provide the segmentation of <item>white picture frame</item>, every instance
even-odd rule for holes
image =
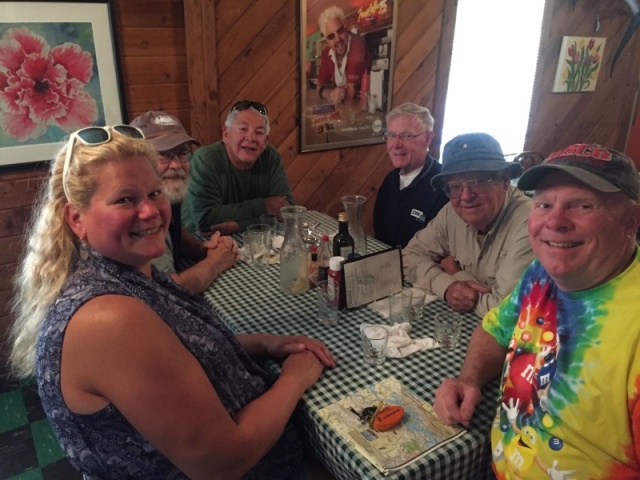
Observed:
[[[41,47],[35,53],[39,61],[48,62],[48,72],[53,72],[49,78],[29,77],[30,69],[19,59],[21,69],[15,67],[16,62],[0,64],[0,73],[9,77],[12,84],[0,91],[3,100],[0,104],[0,166],[51,160],[66,138],[77,129],[92,125],[110,125],[123,123],[125,109],[118,63],[117,48],[114,35],[110,0],[87,0],[70,2],[0,1],[0,42],[16,42],[18,29],[22,36],[29,39],[29,49],[36,43]],[[20,100],[27,97],[25,93],[46,98],[37,98],[41,105]],[[27,84],[29,79],[33,80],[33,86],[24,86],[25,92],[16,92],[17,81]]]

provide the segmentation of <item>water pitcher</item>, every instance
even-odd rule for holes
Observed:
[[[284,293],[296,295],[306,292],[309,288],[308,261],[308,251],[301,232],[301,226],[304,215],[306,211],[306,207],[296,206],[286,206],[281,208],[281,215],[285,223],[285,230],[284,239],[280,251],[280,285],[281,289]]]
[[[354,240],[354,254],[363,255],[367,254],[367,239],[363,229],[361,220],[363,207],[367,199],[365,196],[359,195],[347,195],[341,197],[345,212],[347,213],[349,228],[349,232]]]

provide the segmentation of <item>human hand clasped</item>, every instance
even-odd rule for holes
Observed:
[[[291,354],[307,351],[312,352],[325,367],[331,368],[335,367],[335,360],[325,345],[320,341],[302,335],[286,336],[275,336],[270,336],[266,344],[267,353],[271,356],[277,358],[283,358]]]

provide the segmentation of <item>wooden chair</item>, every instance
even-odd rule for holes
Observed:
[[[513,161],[521,164],[523,168],[523,172],[532,167],[533,166],[541,164],[544,160],[546,156],[542,153],[537,151],[525,151],[515,156]]]

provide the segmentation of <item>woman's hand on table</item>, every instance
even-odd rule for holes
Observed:
[[[315,384],[324,370],[324,366],[316,355],[307,350],[303,350],[297,353],[293,353],[287,356],[283,363],[280,378],[286,380],[292,380],[300,385],[303,389],[301,393],[308,388]]]
[[[450,378],[444,380],[435,392],[434,410],[441,421],[448,425],[460,423],[468,428],[476,406],[480,401],[482,396],[480,390],[477,386],[458,380],[460,379]]]
[[[300,335],[290,336],[276,336],[274,335],[266,340],[267,353],[271,356],[277,358],[282,358],[292,354],[307,351],[312,352],[320,361],[326,367],[332,368],[335,367],[335,360],[326,346],[322,342],[309,337]]]

